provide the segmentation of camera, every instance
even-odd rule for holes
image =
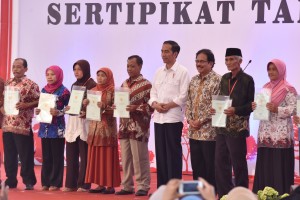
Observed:
[[[198,187],[203,188],[203,183],[201,181],[197,180],[193,181],[182,181],[179,187],[179,194],[183,195],[198,194],[199,194]]]

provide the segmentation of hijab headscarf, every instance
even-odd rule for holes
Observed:
[[[276,104],[278,106],[283,101],[289,91],[297,95],[297,92],[295,88],[286,81],[286,66],[284,62],[278,59],[273,59],[268,63],[267,68],[268,69],[271,63],[272,65],[272,63],[276,66],[278,73],[278,79],[273,81],[272,80],[264,85],[264,88],[268,88],[272,90],[271,101],[272,102]]]
[[[55,65],[51,66],[46,69],[46,74],[48,71],[49,70],[53,71],[56,76],[56,82],[52,84],[47,84],[44,88],[47,92],[48,93],[53,93],[62,85],[63,79],[63,70],[58,66]]]
[[[76,61],[73,65],[73,70],[74,70],[76,65],[79,65],[82,71],[83,75],[84,76],[80,79],[77,79],[75,83],[73,83],[73,85],[82,86],[84,86],[86,82],[90,79],[91,76],[90,71],[90,65],[88,61],[84,60],[80,60]]]
[[[98,82],[96,87],[98,91],[106,91],[111,89],[114,88],[114,79],[112,71],[108,68],[104,67],[102,68],[101,68],[97,71],[97,75],[100,71],[104,72],[107,77],[107,82],[104,84],[98,84]]]

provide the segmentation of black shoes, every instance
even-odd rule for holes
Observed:
[[[147,196],[148,195],[148,191],[142,190],[138,190],[135,194],[135,196]]]
[[[87,192],[92,193],[101,193],[107,189],[104,187],[98,187],[94,189],[89,189],[89,191]]]
[[[121,191],[115,193],[115,195],[130,195],[135,193],[132,191],[127,191],[123,189],[119,190]],[[148,195],[148,191],[142,190],[138,190],[135,194],[135,196],[146,196]]]
[[[33,190],[34,189],[33,185],[30,184],[26,184],[25,190]]]
[[[8,181],[6,178],[5,185],[5,186],[9,186],[10,189],[12,189],[17,187],[17,183],[19,182],[14,182],[13,180],[13,183]],[[1,188],[1,184],[0,183],[0,188]],[[0,182],[1,183],[3,181]]]
[[[132,191],[128,191],[121,189],[121,190],[115,193],[115,195],[127,195],[134,194],[134,192]]]
[[[113,188],[106,188],[105,190],[100,193],[105,194],[114,194],[115,193],[115,189]]]

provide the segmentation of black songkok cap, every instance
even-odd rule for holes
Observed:
[[[241,56],[242,58],[242,53],[240,49],[238,48],[227,48],[226,51],[225,57],[230,56]]]

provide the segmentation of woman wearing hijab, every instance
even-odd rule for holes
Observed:
[[[294,184],[294,134],[291,116],[295,114],[296,108],[296,97],[297,93],[294,87],[289,84],[286,80],[286,66],[284,62],[278,59],[272,59],[267,66],[268,75],[271,81],[264,85],[264,87],[272,90],[271,98],[271,102],[266,104],[267,109],[270,111],[270,121],[260,121],[258,133],[258,150],[253,190],[256,194],[258,190],[263,190],[266,185],[272,187],[280,193],[278,194],[289,193],[290,189],[290,186]],[[256,109],[256,103],[252,102],[252,109]]]
[[[62,190],[66,192],[73,191],[86,191],[90,188],[90,184],[84,183],[86,170],[87,160],[87,152],[88,146],[86,142],[87,138],[88,128],[88,122],[83,115],[79,116],[74,116],[70,115],[68,120],[65,137],[67,142],[66,143],[66,158],[67,162],[66,173],[65,188]],[[86,87],[86,91],[91,89],[96,86],[96,82],[91,78],[90,71],[90,65],[88,61],[84,60],[79,60],[73,64],[73,69],[74,75],[77,80],[72,86],[82,86]],[[68,106],[66,110],[70,108]]]
[[[42,165],[41,176],[42,190],[46,190],[55,191],[62,187],[64,167],[64,151],[65,141],[64,136],[65,128],[64,109],[68,102],[70,97],[70,93],[68,89],[62,84],[63,80],[63,73],[62,69],[58,66],[51,66],[46,69],[46,73],[47,85],[43,88],[41,92],[44,93],[53,94],[57,96],[56,107],[50,109],[50,112],[53,117],[51,124],[45,123],[40,123],[40,127],[37,135],[41,138],[42,146],[42,151],[43,161]],[[40,109],[36,109],[36,114],[40,114]]]
[[[88,160],[86,176],[85,182],[89,183],[93,183],[98,185],[98,187],[89,191],[93,193],[114,194],[115,192],[114,187],[120,186],[121,179],[120,178],[120,168],[118,151],[117,134],[117,127],[116,118],[113,117],[113,111],[112,107],[114,100],[114,80],[112,71],[108,68],[102,68],[97,71],[97,86],[91,90],[102,91],[101,101],[97,103],[98,106],[101,110],[101,121],[90,121],[88,137],[87,141],[88,145]],[[90,102],[86,99],[82,102],[86,106]]]

